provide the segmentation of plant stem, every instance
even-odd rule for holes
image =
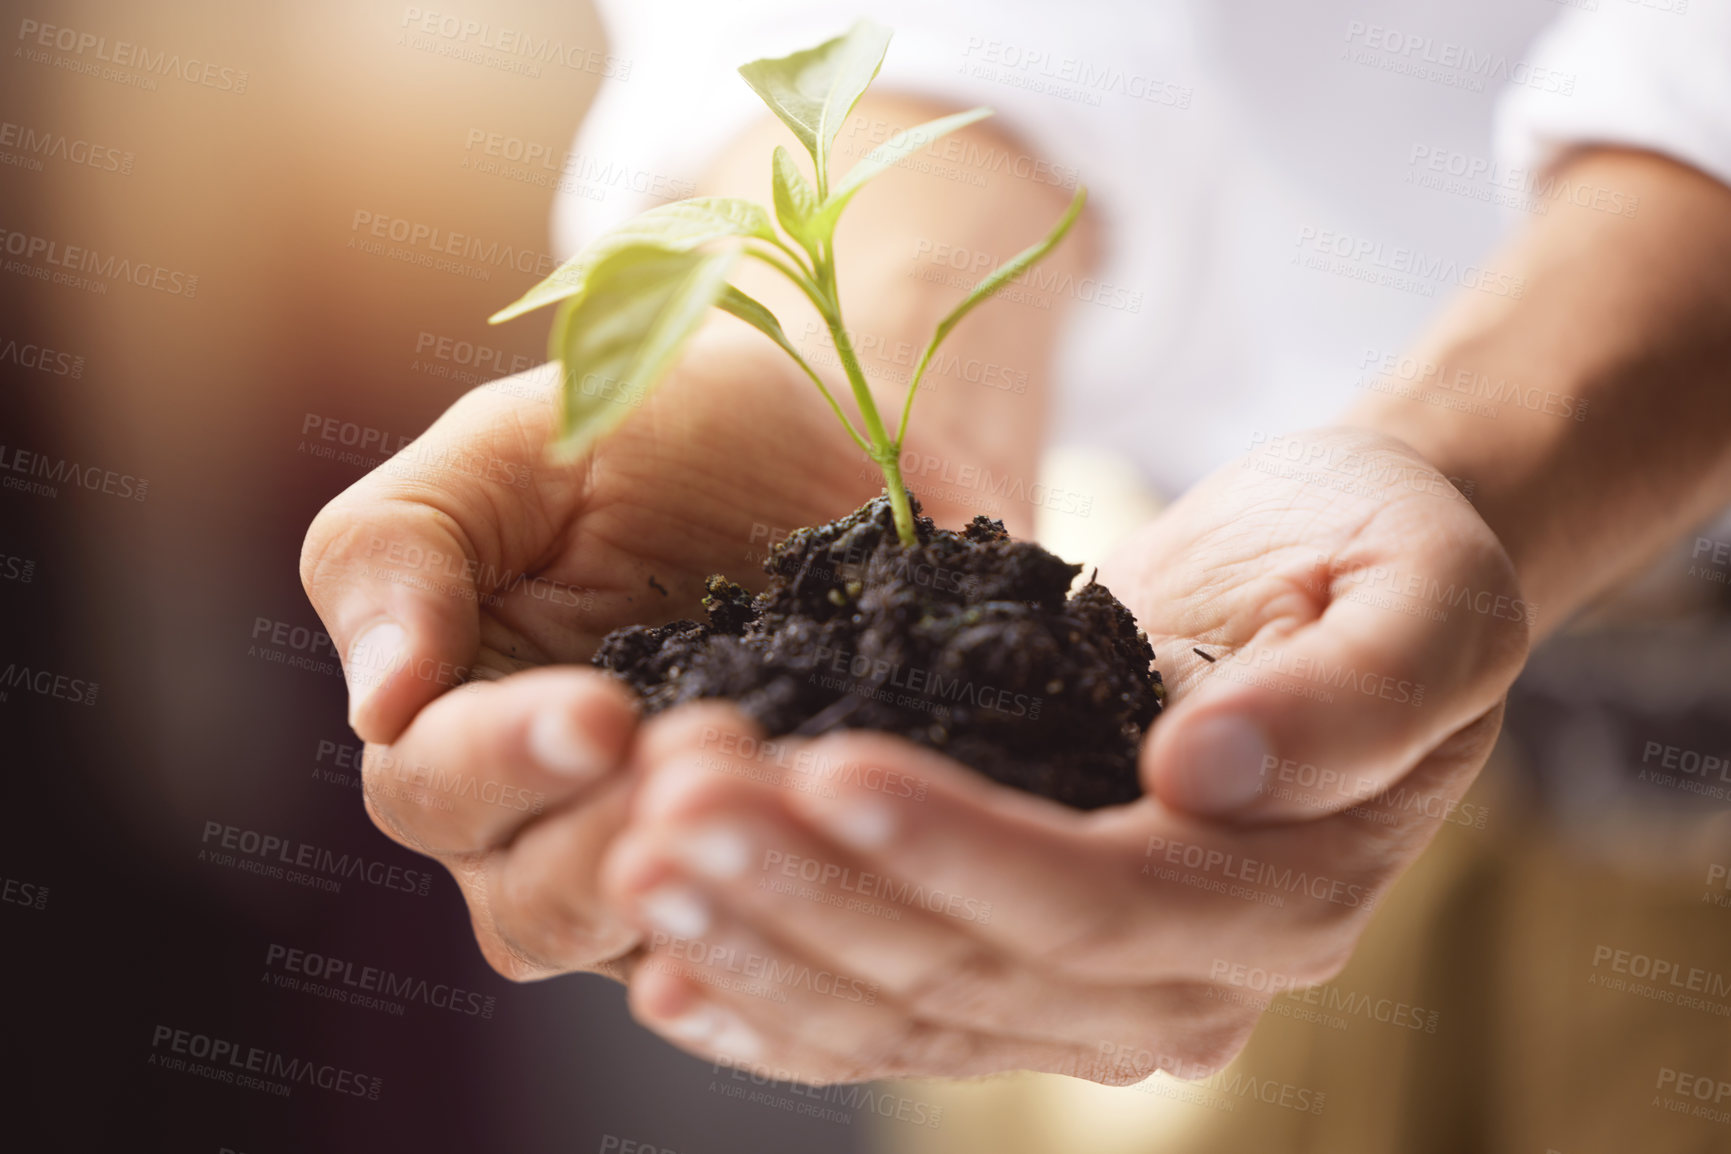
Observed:
[[[878,465],[884,477],[899,540],[904,546],[912,547],[918,544],[911,507],[899,468],[899,443],[890,440],[882,422],[869,387],[840,316],[839,301],[832,301],[833,313],[827,320],[838,355],[851,386],[871,443],[870,455]]]

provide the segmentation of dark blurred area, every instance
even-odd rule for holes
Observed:
[[[6,795],[0,826],[6,1082],[2,1146],[14,1150],[492,1150],[849,1151],[858,1140],[851,1116],[812,1119],[745,1097],[765,1090],[685,1057],[630,1023],[619,987],[588,976],[514,987],[482,963],[451,879],[376,833],[362,811],[341,672],[295,575],[301,535],[317,509],[479,381],[542,359],[536,325],[489,331],[484,319],[544,273],[551,192],[544,167],[477,171],[475,142],[492,133],[564,154],[600,73],[412,30],[411,6],[376,3],[220,4],[208,0],[165,7],[89,1],[11,10],[0,81],[4,254],[0,411],[0,595],[4,618],[0,712]],[[606,44],[587,5],[518,0],[477,6],[459,17],[567,47],[566,60],[598,59]],[[427,267],[430,232],[477,237],[494,258]],[[408,221],[411,243],[364,245],[372,220]]]

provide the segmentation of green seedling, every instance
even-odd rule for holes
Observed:
[[[842,36],[784,57],[758,60],[740,67],[740,74],[794,134],[812,158],[815,179],[809,182],[784,146],[773,150],[773,214],[753,201],[722,197],[691,198],[654,208],[603,234],[489,322],[500,323],[547,305],[558,304],[550,338],[550,357],[561,365],[562,415],[557,450],[575,456],[620,422],[628,410],[607,396],[643,397],[660,382],[684,343],[715,306],[760,330],[793,359],[823,395],[852,439],[881,469],[901,543],[918,543],[898,462],[920,380],[941,343],[973,308],[1049,253],[1072,227],[1086,200],[1082,187],[1050,234],[991,272],[940,321],[914,369],[893,439],[884,425],[844,324],[837,286],[834,233],[842,211],[869,180],[937,139],[992,114],[984,107],[958,113],[901,132],[860,159],[833,188],[827,170],[838,130],[880,69],[892,33],[864,19]],[[741,259],[759,260],[788,278],[810,301],[830,333],[857,407],[863,434],[793,344],[771,310],[727,281]]]

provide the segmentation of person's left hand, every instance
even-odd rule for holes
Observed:
[[[1143,746],[1144,799],[1088,814],[996,785],[951,760],[895,737],[858,731],[766,744],[733,707],[709,703],[681,708],[645,726],[632,759],[640,778],[630,822],[602,865],[603,893],[649,935],[629,981],[633,1013],[674,1042],[701,1055],[812,1083],[1037,1069],[1118,1085],[1161,1071],[1193,1079],[1218,1070],[1242,1047],[1272,991],[1330,980],[1346,962],[1377,900],[1442,825],[1488,755],[1500,724],[1502,697],[1526,656],[1526,614],[1508,557],[1484,522],[1437,471],[1400,443],[1347,429],[1280,441],[1218,472],[1133,538],[1103,578],[1138,615],[1175,697]]]

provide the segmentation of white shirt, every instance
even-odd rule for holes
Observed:
[[[1058,363],[1055,440],[1111,448],[1131,458],[1154,487],[1170,497],[1251,445],[1254,436],[1328,422],[1455,291],[1513,294],[1523,287],[1493,262],[1498,239],[1558,196],[1596,198],[1604,212],[1639,212],[1612,191],[1564,187],[1543,172],[1559,151],[1584,142],[1621,143],[1668,153],[1731,184],[1731,0],[1381,0],[874,0],[870,15],[896,31],[875,89],[911,90],[963,107],[986,103],[1037,152],[1089,187],[1109,254],[1094,280],[1049,288],[1076,297]],[[808,46],[847,29],[859,6],[818,0],[599,0],[614,55],[629,62],[626,78],[605,81],[574,148],[586,161],[659,178],[629,183],[678,192],[763,105],[734,71],[740,63]],[[561,194],[554,213],[555,248],[566,255],[597,232],[657,202],[623,187]],[[834,175],[863,150],[843,132]],[[985,308],[1035,307],[996,300]]]

